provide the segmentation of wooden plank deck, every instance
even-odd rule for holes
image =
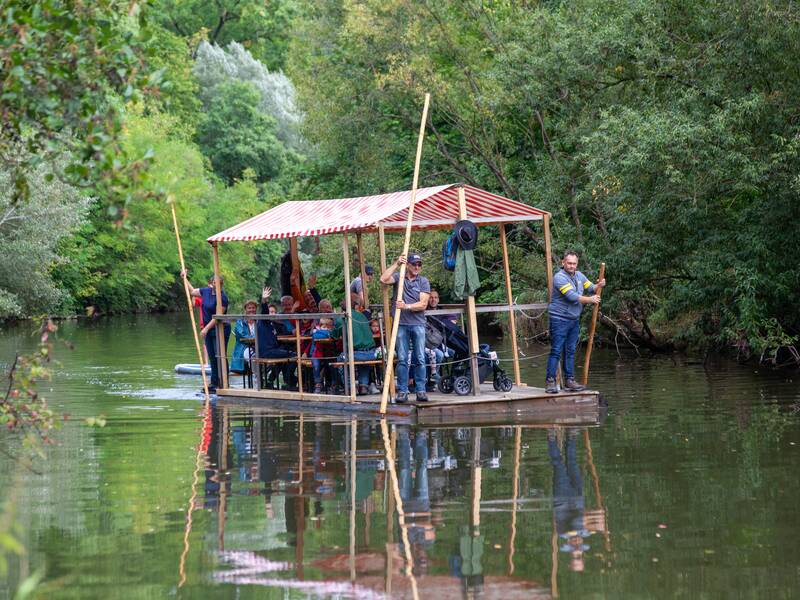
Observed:
[[[496,392],[490,384],[482,384],[480,396],[460,396],[435,392],[428,393],[429,402],[419,403],[413,401],[403,404],[390,404],[385,415],[389,418],[429,425],[525,424],[546,423],[569,425],[589,425],[599,423],[602,405],[601,393],[592,390],[576,393],[547,394],[542,388],[524,386],[516,387],[508,392]],[[272,390],[256,390],[247,388],[219,389],[217,394],[223,398],[226,404],[244,404],[255,407],[266,406],[294,412],[329,414],[356,413],[372,417],[380,417],[380,395],[357,396],[353,404],[347,396],[314,395]]]

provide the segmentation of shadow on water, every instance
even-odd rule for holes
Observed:
[[[352,419],[324,420],[213,405],[207,419],[202,448],[203,495],[194,502],[194,509],[204,509],[216,516],[209,523],[218,563],[210,578],[219,583],[299,590],[312,595],[346,597],[529,598],[558,596],[558,568],[582,572],[593,541],[605,552],[611,544],[599,481],[590,450],[588,429],[524,427],[425,428]],[[180,564],[181,579],[193,586],[184,561]],[[584,489],[584,469],[590,474],[591,488]],[[531,562],[532,547],[539,558]],[[192,553],[187,546],[184,560]]]
[[[204,415],[197,377],[175,375],[174,364],[194,361],[191,334],[184,319],[171,314],[63,324],[61,334],[75,344],[75,351],[58,350],[59,368],[44,390],[55,410],[72,414],[40,465],[41,475],[20,471],[0,452],[0,503],[14,485],[18,502],[15,517],[26,553],[11,560],[8,577],[0,580],[0,598],[11,597],[21,579],[43,567],[45,575],[35,595],[42,598],[414,598],[419,598],[650,597],[793,597],[800,588],[800,573],[794,551],[800,518],[796,509],[800,490],[800,391],[796,373],[763,371],[718,360],[702,365],[676,359],[623,357],[602,348],[592,356],[592,383],[609,400],[608,418],[597,427],[502,426],[458,428],[431,428],[342,418],[272,413],[262,409],[220,404]],[[36,343],[24,326],[0,332],[0,364]],[[524,347],[523,380],[543,381],[542,347]],[[108,424],[103,429],[87,429],[80,417],[105,414]],[[0,436],[0,450],[10,441]]]

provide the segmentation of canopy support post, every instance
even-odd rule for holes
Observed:
[[[550,229],[550,216],[548,212],[543,215],[543,222],[545,241],[545,252],[547,284],[548,288],[547,291],[548,303],[552,301],[553,276],[552,267],[552,255]]]
[[[473,397],[479,395],[480,391],[480,375],[478,371],[478,364],[477,355],[479,351],[479,343],[477,327],[477,316],[474,295],[468,295],[466,299],[467,314],[468,328],[469,326],[468,336],[470,348],[471,360],[472,390]],[[464,185],[458,187],[459,219],[463,220],[467,219],[467,212]]]
[[[357,251],[360,270],[361,284],[361,298],[364,308],[369,309],[368,291],[367,286],[366,278],[365,263],[362,242],[362,236],[361,232],[357,232],[356,236],[357,242]]]
[[[347,341],[346,348],[348,360],[348,369],[350,384],[350,402],[355,404],[356,398],[356,388],[353,339],[352,316],[352,306],[350,292],[350,257],[348,237],[346,233],[343,236],[344,287],[347,327]]]
[[[222,384],[223,389],[228,389],[227,350],[224,343],[224,323],[220,320],[215,320],[215,332],[217,343],[217,356],[213,359],[218,361],[218,371],[221,379],[218,383]],[[213,252],[213,261],[215,280],[214,280],[216,299],[216,315],[220,315],[224,314],[225,309],[222,302],[220,266],[218,247],[218,243],[214,242],[212,246]]]
[[[384,351],[386,347],[385,341],[386,341],[385,335],[392,331],[392,318],[390,310],[389,291],[389,285],[381,284],[382,292],[383,310],[384,320],[384,334],[381,341]],[[381,274],[385,271],[387,267],[385,241],[385,232],[383,223],[379,223],[378,230],[378,241],[380,256],[380,262]],[[384,377],[388,372],[387,362],[393,360],[386,352],[384,355]],[[395,378],[390,379],[390,393],[393,397],[396,393],[396,387]]]
[[[499,225],[500,238],[502,247],[503,265],[504,271],[506,292],[509,309],[509,331],[512,344],[513,362],[515,383],[518,387],[522,384],[520,371],[515,314],[511,283],[509,259],[507,244],[507,240],[505,228],[505,223]]]

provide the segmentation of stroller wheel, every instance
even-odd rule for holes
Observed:
[[[493,378],[493,387],[495,391],[501,391],[502,387],[502,378],[498,376]]]
[[[454,388],[453,385],[454,378],[451,376],[445,376],[440,379],[437,385],[439,391],[447,394],[452,393]]]
[[[513,388],[513,384],[511,379],[507,377],[503,377],[500,384],[501,388],[503,392],[509,392]]]
[[[454,379],[453,388],[456,394],[460,396],[464,396],[469,394],[471,392],[472,386],[471,382],[469,378],[465,376],[460,376]]]

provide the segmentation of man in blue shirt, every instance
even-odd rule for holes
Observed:
[[[579,334],[581,313],[585,304],[600,304],[600,297],[595,292],[606,285],[605,279],[600,280],[597,284],[592,284],[578,269],[578,255],[573,251],[567,251],[562,258],[562,268],[555,275],[553,281],[552,299],[548,308],[551,345],[547,366],[545,391],[549,393],[555,393],[559,391],[556,379],[559,360],[563,357],[562,363],[564,378],[564,389],[570,391],[582,391],[584,387],[576,382],[574,376],[574,360]]]
[[[382,273],[380,280],[384,285],[395,285],[394,300],[396,307],[401,309],[396,345],[397,361],[397,394],[395,399],[396,403],[405,403],[408,397],[409,352],[413,352],[411,364],[414,364],[414,378],[417,403],[428,401],[425,384],[426,380],[426,366],[425,355],[426,321],[424,312],[427,308],[431,289],[429,280],[421,275],[422,265],[422,256],[412,252],[408,257],[402,255]],[[398,267],[403,263],[407,263],[406,277],[404,282],[402,298],[397,298],[397,285],[399,278]]]

